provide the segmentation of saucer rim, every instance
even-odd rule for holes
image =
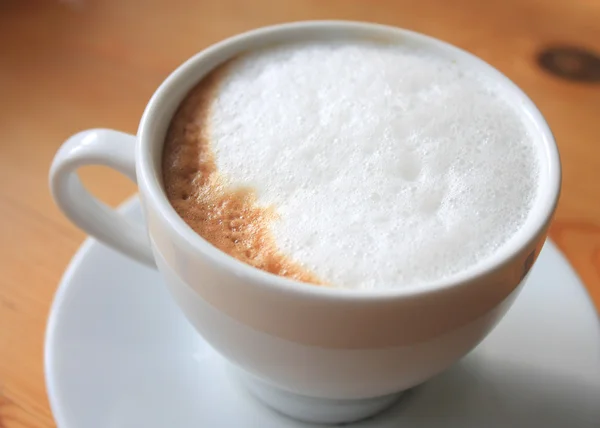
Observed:
[[[95,238],[88,236],[76,251],[67,266],[59,282],[50,306],[44,336],[44,343],[43,362],[45,386],[51,412],[57,427],[68,428],[72,426],[68,421],[63,409],[67,407],[64,402],[59,404],[59,388],[54,369],[55,365],[54,359],[55,351],[55,336],[58,330],[57,326],[59,318],[62,313],[61,309],[73,282],[73,278],[76,274],[78,269],[95,245],[104,245]],[[563,260],[566,268],[579,282],[588,305],[598,318],[598,312],[585,285],[578,274],[569,261],[552,240],[547,239],[545,245],[551,246]],[[139,197],[136,193],[117,206],[117,210],[121,213],[127,213],[140,203]]]
[[[53,296],[48,315],[44,336],[44,350],[43,354],[44,362],[44,378],[46,390],[51,412],[57,427],[64,427],[69,428],[66,417],[62,412],[66,405],[58,403],[58,386],[53,374],[54,361],[53,357],[54,353],[54,337],[57,331],[56,327],[63,303],[72,283],[77,270],[82,262],[88,255],[95,245],[104,245],[92,236],[87,235],[84,241],[78,248],[69,262],[58,284],[58,286]],[[125,200],[117,206],[116,210],[122,214],[127,213],[140,203],[138,194],[136,193]]]

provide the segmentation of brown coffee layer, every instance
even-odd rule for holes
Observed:
[[[197,233],[217,248],[245,263],[271,273],[307,283],[322,284],[317,276],[280,251],[270,230],[270,224],[277,218],[273,207],[259,207],[255,190],[250,188],[229,188],[218,171],[209,138],[209,117],[211,105],[217,90],[231,62],[218,66],[188,93],[172,119],[165,141],[162,162],[163,180],[168,199],[181,218]]]

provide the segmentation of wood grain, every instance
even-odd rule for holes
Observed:
[[[79,130],[100,125],[134,133],[142,111],[151,94],[168,73],[190,55],[223,38],[259,26],[288,21],[331,18],[371,21],[405,27],[444,39],[477,54],[505,73],[526,91],[542,110],[557,137],[564,166],[563,193],[551,234],[581,276],[596,304],[600,308],[600,85],[575,83],[557,78],[541,70],[534,60],[538,51],[555,43],[571,44],[600,52],[600,2],[587,0],[506,0],[498,3],[473,0],[291,0],[276,2],[267,0],[173,1],[144,0],[52,1],[3,0],[0,7],[0,257],[0,428],[54,427],[46,397],[42,368],[43,334],[49,306],[62,272],[84,237],[56,209],[47,190],[47,171],[54,153],[65,138]],[[118,175],[99,167],[83,171],[84,183],[113,206],[135,191],[133,185]]]

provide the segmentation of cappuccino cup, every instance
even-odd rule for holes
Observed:
[[[100,241],[139,262],[156,268],[177,305],[202,337],[231,364],[233,372],[252,393],[265,404],[290,417],[314,423],[346,423],[368,417],[391,405],[404,391],[423,382],[449,367],[483,340],[505,314],[517,296],[542,247],[560,194],[561,175],[558,149],[547,123],[530,99],[504,75],[473,55],[436,39],[410,31],[376,24],[340,21],[308,21],[271,26],[244,33],[215,44],[187,60],[160,85],[145,108],[136,136],[109,129],[90,129],[71,136],[57,152],[50,170],[50,187],[56,204],[73,223]],[[230,60],[275,46],[338,43],[375,43],[423,52],[484,76],[527,124],[527,138],[535,143],[535,193],[521,222],[508,239],[476,263],[447,275],[395,286],[360,286],[315,285],[292,276],[277,274],[237,259],[195,230],[177,210],[165,185],[165,142],[175,116],[190,92],[207,76]],[[95,198],[82,186],[76,171],[86,165],[106,165],[124,174],[137,184],[146,224],[134,224]],[[409,166],[403,179],[414,184],[418,176]],[[419,269],[412,269],[410,278],[419,277]],[[434,204],[443,204],[445,195],[441,194]],[[418,262],[430,272],[427,260]],[[428,211],[434,203],[426,199]]]

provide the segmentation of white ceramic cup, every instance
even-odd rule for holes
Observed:
[[[72,136],[57,152],[50,173],[50,186],[56,202],[69,218],[86,232],[134,259],[158,268],[176,302],[197,331],[237,369],[249,389],[264,402],[287,415],[308,421],[330,423],[351,422],[371,415],[391,404],[400,392],[424,381],[443,370],[476,346],[491,330],[509,308],[541,248],[558,199],[560,187],[560,162],[553,136],[539,111],[523,92],[492,67],[468,53],[440,41],[402,29],[366,23],[323,21],[293,23],[259,29],[225,40],[197,54],[174,71],[156,91],[143,114],[137,136],[101,129],[88,130]],[[541,147],[541,172],[539,196],[527,222],[512,240],[490,259],[450,279],[422,286],[368,291],[358,291],[312,286],[269,274],[242,263],[216,249],[188,227],[171,206],[164,193],[161,178],[161,157],[164,137],[173,114],[187,92],[215,66],[241,52],[280,42],[336,38],[377,39],[425,48],[492,75],[530,118]],[[101,164],[112,167],[137,182],[147,226],[132,223],[98,201],[83,188],[76,173],[80,166]]]

